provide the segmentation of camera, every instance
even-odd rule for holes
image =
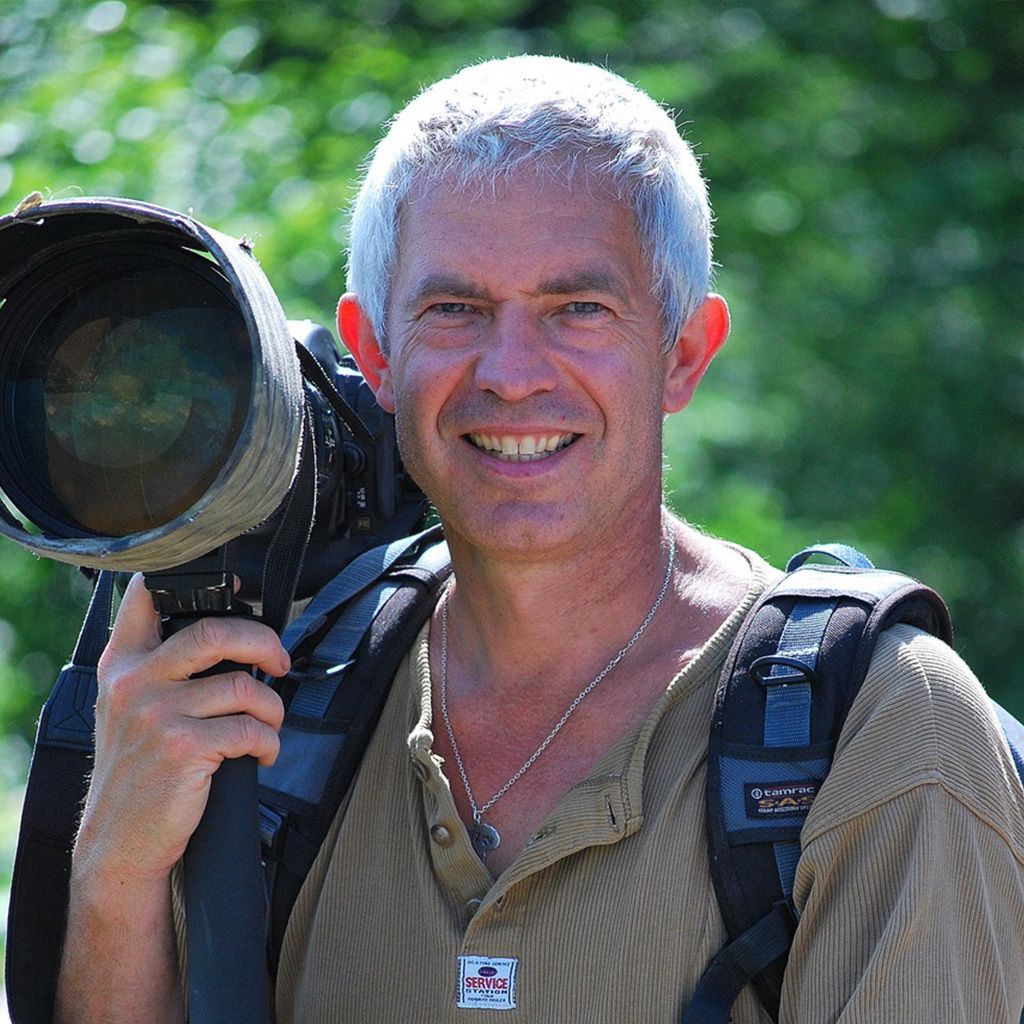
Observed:
[[[296,596],[310,596],[349,560],[368,548],[416,531],[426,517],[427,501],[404,471],[396,448],[393,418],[379,407],[350,357],[341,357],[329,331],[313,323],[288,321],[248,242],[228,237],[177,211],[123,198],[81,198],[23,204],[0,224],[0,532],[37,553],[92,569],[158,571],[186,564],[229,542],[244,598],[258,597],[262,567],[273,532],[297,484],[301,460],[312,459],[316,494],[311,534]]]

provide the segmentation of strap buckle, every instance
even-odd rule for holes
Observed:
[[[821,681],[815,670],[799,659],[783,655],[773,654],[755,659],[749,667],[749,676],[754,682],[766,689],[770,687],[803,684],[819,685]],[[789,670],[776,673],[775,668]]]
[[[354,663],[354,658],[337,663],[317,658],[313,654],[295,660],[286,677],[291,681],[299,684],[310,683],[321,683],[329,680],[351,667]]]

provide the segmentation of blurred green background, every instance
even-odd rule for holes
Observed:
[[[1024,10],[1019,0],[784,0],[750,3],[633,0],[628,4],[573,0],[185,0],[174,2],[0,0],[0,209],[11,210],[26,193],[126,195],[185,210],[224,232],[248,236],[290,315],[330,322],[342,283],[346,212],[359,162],[377,138],[379,126],[423,85],[470,61],[532,50],[606,63],[670,106],[703,159],[717,217],[718,287],[732,303],[735,333],[692,406],[667,426],[670,503],[687,518],[782,563],[791,552],[817,539],[843,539],[939,588],[952,606],[958,647],[996,697],[1024,715],[1024,346]],[[73,644],[88,588],[72,569],[38,560],[5,541],[0,550],[0,782],[8,796],[0,808],[5,878],[33,721],[55,673]]]

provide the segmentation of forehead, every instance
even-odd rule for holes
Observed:
[[[394,282],[395,292],[406,291],[424,276],[450,272],[482,281],[494,276],[510,288],[530,286],[530,282],[579,270],[615,276],[632,288],[648,294],[650,278],[637,235],[634,212],[607,183],[592,175],[561,178],[534,168],[522,168],[485,184],[462,186],[444,178],[415,187],[404,200],[400,214],[399,253]]]

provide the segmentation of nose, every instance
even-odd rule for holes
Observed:
[[[550,353],[551,340],[533,315],[527,310],[501,309],[493,318],[475,369],[475,378],[478,387],[494,394],[505,401],[517,401],[538,393],[553,391],[557,384],[556,369]]]

